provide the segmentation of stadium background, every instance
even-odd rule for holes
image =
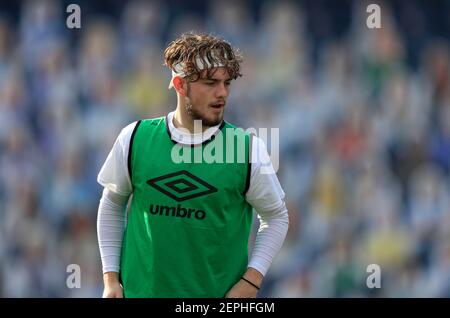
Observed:
[[[38,1],[0,1],[0,297],[99,297],[102,291],[101,268],[96,232],[96,217],[101,188],[96,182],[97,174],[121,128],[137,118],[159,116],[175,108],[175,95],[167,89],[170,72],[163,67],[162,52],[169,41],[186,30],[202,30],[223,36],[244,52],[243,77],[233,84],[226,113],[228,120],[242,127],[280,127],[280,167],[278,174],[286,193],[291,223],[286,242],[266,277],[260,297],[450,297],[450,52],[450,1],[444,1],[239,1],[75,1]],[[366,7],[370,2],[380,4],[382,28],[370,30],[366,26]],[[66,5],[77,2],[81,7],[81,30],[66,28]],[[382,272],[381,289],[370,289],[366,287],[367,265],[379,264]],[[66,266],[77,263],[81,269],[81,289],[66,288]]]

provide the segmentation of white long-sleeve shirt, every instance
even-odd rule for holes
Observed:
[[[264,143],[260,138],[254,137],[252,145],[251,170],[249,189],[246,194],[246,200],[256,211],[260,224],[252,251],[248,266],[254,268],[265,276],[274,258],[280,249],[285,238],[288,228],[288,212],[284,200],[285,195],[274,171]],[[129,146],[136,121],[122,130],[99,173],[97,181],[105,188],[99,206],[97,224],[98,237],[103,269],[103,272],[120,272],[120,257],[123,235],[126,224],[126,207],[129,197],[133,192],[127,165]],[[208,139],[216,132],[220,125],[214,126],[199,134],[190,134],[185,130],[176,128],[173,124],[174,111],[168,114],[168,124],[172,139],[179,143],[188,144],[198,144]]]

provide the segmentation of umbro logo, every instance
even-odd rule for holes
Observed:
[[[218,191],[216,188],[198,177],[185,170],[183,170],[165,175],[148,180],[147,184],[164,194],[178,202],[180,202],[213,193]]]

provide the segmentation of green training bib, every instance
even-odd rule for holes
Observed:
[[[248,263],[248,243],[253,215],[251,206],[244,198],[249,185],[250,173],[249,156],[252,136],[224,121],[217,134],[201,145],[183,146],[172,141],[167,125],[167,117],[139,121],[131,137],[128,165],[133,188],[133,195],[122,247],[120,276],[124,289],[124,297],[171,297],[175,298],[198,297],[224,297],[226,293],[246,271]]]

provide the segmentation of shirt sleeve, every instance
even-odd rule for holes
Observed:
[[[128,169],[128,154],[130,141],[132,133],[137,122],[134,122],[122,129],[113,146],[97,177],[97,182],[104,187],[117,194],[126,196],[130,195],[132,191],[132,187]]]
[[[287,233],[289,223],[288,212],[284,200],[285,194],[280,184],[263,141],[259,138],[254,136],[252,146],[251,175],[249,188],[246,195],[246,199],[254,208],[258,216],[260,224],[248,266],[257,270],[265,276],[274,258],[281,248]]]
[[[101,197],[98,210],[97,223],[97,228],[98,242],[100,251],[103,273],[110,272],[120,272],[120,259],[123,236],[126,225],[126,206],[129,197],[119,195],[105,188]]]

